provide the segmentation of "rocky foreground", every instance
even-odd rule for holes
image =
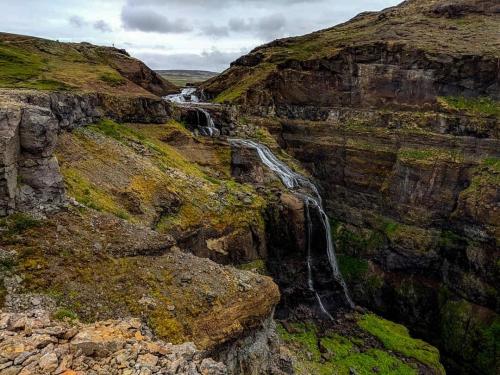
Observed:
[[[0,373],[21,375],[50,374],[76,375],[81,374],[119,374],[128,375],[175,374],[198,375],[222,375],[228,373],[225,365],[206,357],[206,354],[197,350],[195,344],[189,343],[178,345],[167,344],[153,339],[151,332],[139,319],[132,319],[116,321],[103,321],[93,324],[83,324],[51,320],[49,315],[41,309],[28,314],[22,313],[0,313]]]

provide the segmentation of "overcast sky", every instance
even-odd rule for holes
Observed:
[[[335,25],[349,19],[362,11],[378,10],[395,5],[400,1],[388,0],[173,0],[0,0],[0,27],[1,31],[75,42],[85,41],[102,45],[113,45],[125,49],[155,69],[198,69],[220,71],[226,69],[231,61],[261,44],[281,37],[299,35]]]

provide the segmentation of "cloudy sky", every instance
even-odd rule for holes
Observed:
[[[235,58],[261,44],[281,37],[299,35],[338,24],[365,10],[378,10],[395,5],[400,1],[388,0],[0,0],[0,31],[29,35],[74,42],[87,41],[95,44],[112,45],[127,49],[132,55],[141,59],[154,69],[199,69],[217,71],[223,71]]]

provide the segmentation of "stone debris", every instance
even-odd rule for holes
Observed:
[[[192,342],[179,345],[170,344],[152,339],[148,328],[137,319],[112,320],[88,324],[67,321],[63,322],[51,320],[49,314],[44,310],[35,310],[28,313],[14,313],[0,312],[0,374],[25,375],[108,375],[113,374],[134,375],[175,374],[198,375],[223,375],[228,373],[225,365],[206,357],[205,353],[198,350]]]

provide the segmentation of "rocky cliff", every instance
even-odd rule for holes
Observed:
[[[499,8],[495,2],[466,0],[454,2],[415,0],[375,13],[363,13],[344,24],[301,37],[279,40],[258,48],[234,62],[226,72],[202,85],[204,93],[218,102],[230,104],[238,108],[245,123],[257,124],[268,129],[283,148],[301,162],[321,185],[333,226],[342,270],[352,289],[356,301],[394,319],[408,324],[414,332],[438,344],[446,356],[450,372],[494,374],[498,368],[499,281],[498,277],[499,241],[499,171],[500,59]],[[293,256],[288,266],[294,267]]]

